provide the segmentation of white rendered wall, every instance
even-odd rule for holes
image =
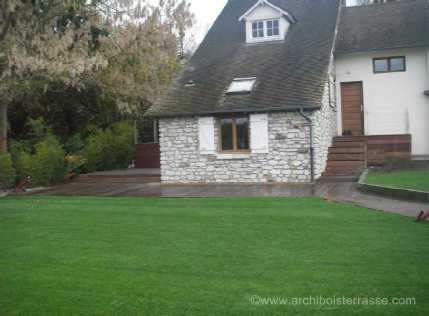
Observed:
[[[403,49],[397,50],[350,54],[337,57],[335,61],[338,109],[337,121],[338,135],[342,135],[341,108],[341,83],[363,81],[365,135],[412,134],[412,155],[429,155],[429,97],[424,95],[424,91],[429,89],[429,58],[427,49]],[[406,71],[376,74],[373,73],[373,58],[395,56],[406,56]]]
[[[426,90],[429,90],[429,49],[428,47],[426,54],[426,58],[427,74],[427,83],[426,81],[427,85]]]
[[[246,43],[254,43],[272,40],[283,40],[286,36],[287,31],[289,28],[290,24],[279,11],[276,10],[267,5],[263,5],[258,7],[249,14],[246,18]],[[252,38],[252,22],[262,20],[267,20],[269,19],[280,19],[279,26],[280,35],[278,37],[266,38]]]

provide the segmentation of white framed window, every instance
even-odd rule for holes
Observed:
[[[252,34],[253,38],[265,38],[276,37],[280,36],[280,20],[278,19],[273,19],[269,20],[257,21],[252,22]]]
[[[270,20],[266,21],[266,27],[267,37],[275,36],[279,36],[279,20],[277,19],[275,20]]]
[[[264,22],[262,21],[252,22],[252,32],[253,38],[263,38],[264,36]]]

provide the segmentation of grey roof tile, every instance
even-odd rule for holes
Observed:
[[[338,0],[271,0],[271,3],[289,12],[297,19],[297,23],[291,26],[285,41],[254,44],[245,44],[245,24],[237,19],[254,4],[257,0],[230,0],[183,72],[168,90],[165,96],[159,99],[146,115],[153,116],[173,116],[238,112],[250,112],[288,110],[299,108],[312,109],[320,107],[331,56],[338,10]],[[257,77],[257,84],[250,95],[224,95],[233,78]],[[195,81],[195,87],[184,87],[189,80]]]
[[[335,54],[338,55],[350,53],[397,48],[404,48],[424,46],[429,46],[429,0],[401,0],[403,1],[391,2],[384,4],[380,4],[342,8],[340,20]]]

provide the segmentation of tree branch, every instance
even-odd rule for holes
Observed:
[[[0,42],[3,42],[6,36],[10,26],[11,22],[11,14],[7,12],[7,7],[8,5],[7,0],[4,0],[0,2],[2,2],[2,6],[0,11],[2,23],[0,24],[3,24],[0,31]]]

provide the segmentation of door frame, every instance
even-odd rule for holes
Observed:
[[[366,135],[365,126],[365,110],[364,95],[363,90],[364,92],[364,85],[363,81],[343,81],[345,82],[340,82],[340,89],[341,105],[340,103],[341,109],[341,118],[340,116],[341,122],[341,135],[345,136],[344,135],[343,116],[344,115],[343,108],[343,96],[342,89],[343,85],[354,84],[360,84],[361,86],[361,114],[361,123],[362,133],[361,137]]]

